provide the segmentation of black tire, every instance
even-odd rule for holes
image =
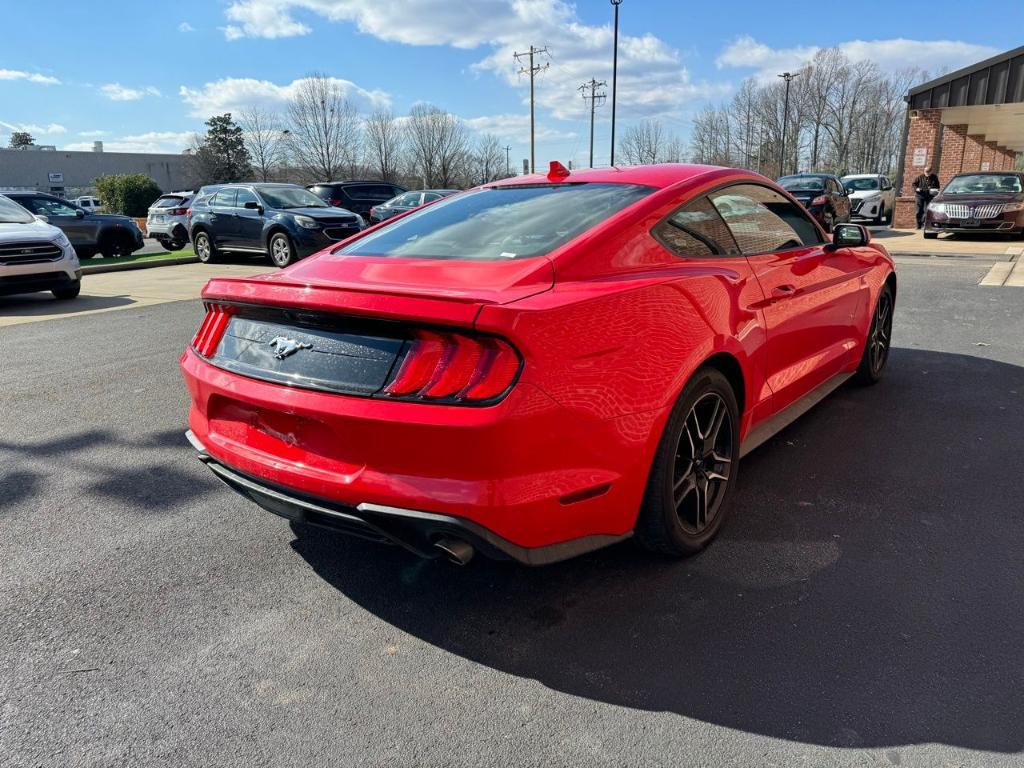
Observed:
[[[932,232],[924,231],[923,234],[924,239],[935,239],[939,236],[937,232]]]
[[[98,249],[101,255],[105,258],[115,258],[130,255],[133,251],[134,242],[129,235],[115,233],[111,233],[106,235],[102,238]]]
[[[218,254],[217,248],[209,234],[204,231],[199,231],[193,236],[194,249],[197,257],[201,263],[207,264],[216,261]]]
[[[891,347],[891,337],[895,300],[891,286],[885,283],[876,303],[860,363],[855,376],[856,381],[863,385],[871,385],[877,383],[883,375]]]
[[[185,243],[180,241],[169,240],[162,243],[163,247],[164,247],[169,251],[179,251],[184,247]]]
[[[282,232],[277,232],[272,234],[268,242],[268,257],[271,263],[280,268],[285,268],[296,261],[296,253],[294,245],[288,235]]]
[[[75,280],[73,283],[53,289],[52,293],[57,300],[70,300],[75,298],[80,294],[81,286],[81,280]]]
[[[720,529],[728,511],[728,500],[736,481],[739,456],[739,411],[735,393],[725,376],[715,368],[702,368],[696,372],[681,394],[668,420],[654,458],[634,532],[638,542],[646,549],[676,557],[691,555],[703,549]]]

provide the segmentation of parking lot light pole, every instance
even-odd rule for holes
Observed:
[[[784,171],[786,142],[786,138],[788,127],[788,117],[790,86],[792,80],[800,74],[798,73],[785,72],[777,76],[784,79],[786,84],[785,88],[784,109],[782,127],[781,146],[779,166],[779,177],[784,176]]]
[[[614,27],[613,50],[613,72],[612,89],[611,112],[611,136],[610,165],[615,166],[615,131],[616,109],[617,81],[617,56],[618,42],[619,10],[622,0],[609,0],[614,8]]]

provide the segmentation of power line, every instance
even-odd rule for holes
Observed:
[[[785,175],[785,154],[788,125],[789,99],[791,82],[794,78],[798,77],[800,73],[795,73],[785,72],[777,76],[785,80],[785,94],[781,141],[781,146],[779,170],[779,176]]]
[[[511,145],[505,145],[504,149],[506,153],[506,177],[510,177],[510,155]]]
[[[530,159],[531,173],[535,173],[535,88],[534,84],[535,76],[540,72],[546,70],[551,65],[547,62],[540,64],[535,64],[535,56],[540,55],[549,56],[547,48],[536,48],[532,45],[527,53],[514,53],[515,60],[521,64],[524,58],[528,57],[529,65],[520,67],[518,74],[528,74],[530,79]]]
[[[578,88],[584,100],[590,102],[590,126],[589,165],[590,169],[594,167],[594,131],[595,111],[596,107],[604,103],[607,94],[603,92],[600,93],[596,90],[607,85],[606,81],[597,81],[593,78],[588,82],[583,84]]]

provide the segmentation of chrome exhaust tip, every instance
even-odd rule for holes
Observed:
[[[471,544],[459,539],[455,539],[443,538],[436,541],[433,546],[442,552],[445,557],[451,562],[457,565],[464,566],[472,559],[475,550]]]

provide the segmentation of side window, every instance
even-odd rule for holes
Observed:
[[[442,196],[436,193],[425,193],[423,197],[423,203],[425,204],[429,202],[432,202],[441,198]]]
[[[247,189],[238,189],[235,202],[235,207],[244,208],[247,202],[259,203],[258,199],[254,193]]]
[[[401,206],[416,206],[420,205],[420,193],[405,193],[396,199],[396,205]]]
[[[758,185],[742,184],[723,189],[710,196],[714,206],[721,215],[744,255],[751,255],[822,243],[822,239],[817,229],[804,211],[773,190]]]
[[[652,228],[651,233],[661,244],[679,256],[688,258],[701,257],[712,257],[718,255],[739,255],[739,248],[719,214],[707,198],[703,197],[676,210]]]
[[[216,193],[209,203],[213,207],[233,207],[236,193],[236,189],[225,189]]]
[[[35,212],[43,215],[52,216],[65,216],[72,217],[76,215],[75,209],[59,201],[46,198],[34,198],[35,206]]]

